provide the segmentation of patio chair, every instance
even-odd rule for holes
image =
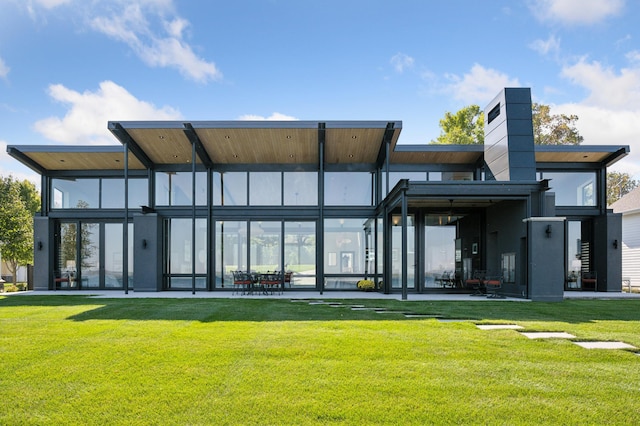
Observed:
[[[270,272],[261,275],[261,285],[263,286],[265,293],[269,293],[273,295],[275,291],[281,292],[282,289],[283,277],[282,273],[278,271]]]
[[[241,271],[232,271],[233,276],[234,278],[233,282],[234,292],[231,294],[241,292],[242,295],[247,294],[251,289],[252,282],[251,275],[245,272]]]
[[[582,272],[582,277],[581,282],[583,291],[584,290],[590,290],[597,291],[597,273],[594,271],[590,271],[586,272]]]
[[[71,278],[69,273],[58,270],[54,270],[53,276],[54,290],[61,289],[64,287],[71,287]]]
[[[503,280],[502,276],[489,276],[484,279],[483,283],[486,289],[488,299],[489,298],[504,298],[504,296],[497,292],[502,288],[502,284]]]
[[[486,271],[480,270],[476,270],[472,275],[472,277],[465,280],[465,286],[474,290],[474,293],[470,294],[473,296],[482,296],[486,295],[486,287],[484,284],[485,277],[486,275]]]

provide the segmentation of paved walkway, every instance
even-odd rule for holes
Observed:
[[[326,291],[322,294],[316,291],[286,291],[282,294],[266,295],[242,295],[229,291],[196,291],[195,295],[190,291],[138,292],[130,291],[127,295],[123,290],[77,291],[61,290],[57,291],[32,291],[12,293],[3,293],[3,295],[27,296],[32,295],[82,295],[99,298],[237,298],[260,299],[264,298],[281,299],[375,299],[402,300],[402,295],[398,293],[386,294],[375,292],[349,291]],[[472,296],[468,294],[450,294],[438,293],[422,294],[408,293],[407,301],[508,301],[531,302],[527,299],[517,298],[489,298],[482,296]],[[564,299],[640,299],[640,293],[606,292],[572,292],[564,292]]]

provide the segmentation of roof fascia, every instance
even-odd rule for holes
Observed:
[[[19,161],[37,173],[41,175],[46,175],[47,170],[43,168],[40,164],[34,161],[29,157],[23,153],[20,149],[14,146],[7,146],[7,153],[12,157]]]

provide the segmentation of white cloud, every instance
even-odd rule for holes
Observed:
[[[640,179],[640,109],[632,110],[614,110],[603,107],[578,103],[553,106],[553,113],[576,114],[579,118],[575,126],[584,138],[583,145],[630,145],[630,154],[612,167],[613,170],[629,173],[637,179]]]
[[[535,51],[541,55],[545,56],[549,54],[557,54],[560,49],[560,40],[553,35],[552,35],[546,40],[538,39],[529,44],[529,48]]]
[[[634,50],[629,52],[625,55],[625,56],[630,63],[636,65],[640,65],[640,50]]]
[[[71,3],[72,0],[35,0],[36,3],[46,9],[52,9],[59,6],[66,4]]]
[[[640,64],[634,63],[635,67],[623,68],[618,71],[611,67],[606,67],[596,61],[589,62],[584,58],[574,64],[563,68],[561,75],[575,84],[584,88],[587,94],[582,102],[555,106],[553,110],[567,114],[576,114],[579,118],[576,125],[586,144],[629,145],[630,149],[630,154],[611,168],[612,170],[630,173],[636,179],[640,179]],[[638,52],[630,52],[627,56],[631,62],[638,56]]]
[[[293,121],[298,120],[297,118],[276,112],[273,112],[270,116],[266,117],[257,115],[248,114],[240,116],[237,120],[256,121]]]
[[[79,14],[84,22],[92,29],[126,45],[148,66],[174,68],[187,78],[201,83],[205,83],[222,79],[223,75],[214,63],[199,56],[185,38],[185,29],[189,27],[189,21],[177,15],[174,10],[173,0],[113,0],[97,2],[66,0],[30,0],[24,5],[34,20],[38,15],[37,10],[50,10],[60,6],[73,4],[73,8],[69,7],[67,11],[70,14]]]
[[[625,4],[625,0],[534,0],[530,2],[530,7],[535,16],[542,21],[549,21],[558,22],[571,25],[588,25],[597,23],[609,17],[620,14]]]
[[[490,101],[505,87],[520,87],[521,85],[517,79],[510,78],[509,76],[496,70],[484,67],[478,64],[474,64],[469,73],[464,74],[462,77],[456,75],[450,74],[446,76],[451,82],[445,89],[448,93],[456,99],[462,101],[466,104],[476,104],[483,106]]]
[[[403,53],[398,53],[390,59],[390,62],[393,66],[397,73],[402,73],[406,69],[412,68],[415,62],[413,58]]]
[[[124,88],[111,81],[103,81],[95,92],[87,91],[80,93],[59,84],[49,86],[49,95],[55,100],[70,107],[64,117],[51,117],[35,122],[34,129],[50,140],[70,144],[97,144],[114,143],[115,139],[107,129],[107,121],[112,120],[174,120],[182,118],[180,112],[170,107],[157,108],[151,103],[139,100]]]
[[[150,2],[140,1],[128,4],[123,10],[117,8],[103,16],[92,16],[89,21],[92,28],[114,39],[126,43],[146,65],[154,67],[165,67],[176,68],[184,77],[203,83],[222,79],[222,74],[215,64],[199,57],[183,37],[184,30],[189,26],[189,22],[181,17],[170,19],[165,18],[165,8],[170,8],[168,3],[159,9],[157,2]],[[159,21],[161,30],[157,30],[151,21]]]
[[[589,105],[618,110],[623,109],[640,109],[640,67],[632,68],[622,68],[618,74],[612,67],[605,67],[597,61],[587,62],[584,58],[574,64],[564,67],[561,72],[562,76],[567,78],[573,83],[583,87],[590,93],[583,103]]]
[[[10,69],[6,64],[2,58],[0,58],[0,78],[6,78],[10,70]]]

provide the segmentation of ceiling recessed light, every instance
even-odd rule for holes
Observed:
[[[178,155],[173,155],[173,158],[178,158]]]
[[[286,136],[287,139],[291,139],[291,136],[289,135]]]
[[[233,154],[233,155],[234,158],[238,158],[238,155],[237,154]]]
[[[58,160],[63,163],[66,161],[63,159]]]
[[[349,154],[349,158],[353,158],[355,156],[353,154]]]
[[[583,155],[583,158],[588,158],[588,155]]]
[[[293,154],[289,154],[289,155],[290,158],[294,158],[294,155]]]
[[[119,159],[115,159],[115,162],[118,163],[121,161]]]
[[[229,135],[225,135],[224,138],[226,139],[230,139],[230,136]]]
[[[357,137],[358,136],[354,135],[353,134],[352,139],[357,139]]]
[[[165,136],[161,135],[159,135],[159,139],[165,139]]]

